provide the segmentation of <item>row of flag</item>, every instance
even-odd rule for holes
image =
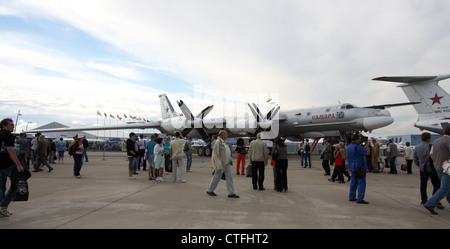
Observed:
[[[138,117],[131,115],[129,115],[130,118],[134,120],[139,121],[151,122],[151,121],[144,118]],[[116,118],[117,117],[118,120],[122,120],[123,119],[122,117],[118,115],[115,117],[111,114],[109,114],[109,118],[116,119]],[[101,113],[98,111],[97,110],[97,115],[101,117],[103,117]],[[105,113],[104,112],[104,117],[105,119],[108,118],[108,115]],[[129,117],[125,114],[122,116],[126,119]]]

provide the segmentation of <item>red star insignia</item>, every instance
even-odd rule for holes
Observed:
[[[435,103],[442,104],[440,103],[440,99],[444,98],[443,97],[439,97],[437,94],[437,92],[433,98],[429,98],[433,101],[432,105],[434,105]]]

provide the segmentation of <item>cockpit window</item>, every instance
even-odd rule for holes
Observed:
[[[347,109],[349,109],[355,108],[357,107],[351,104],[343,104],[337,108],[340,110]]]

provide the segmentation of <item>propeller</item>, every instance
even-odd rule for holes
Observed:
[[[185,103],[181,100],[180,99],[177,103],[187,120],[189,120],[190,127],[185,129],[181,132],[184,137],[188,134],[194,129],[199,133],[203,140],[207,141],[209,138],[209,136],[203,124],[203,120],[210,112],[213,108],[214,107],[213,105],[209,106],[204,109],[195,117]]]
[[[265,116],[261,113],[258,107],[255,103],[252,103],[252,105],[248,104],[249,107],[253,115],[257,121],[257,128],[253,135],[255,138],[257,134],[263,131],[271,131],[273,130],[274,126],[277,126],[274,128],[278,128],[278,122],[273,122],[273,120],[277,115],[280,109],[280,106],[273,107]],[[276,135],[272,132],[269,134],[270,133],[265,133],[268,138],[274,138],[273,136],[277,137],[278,133],[278,129],[276,129]]]

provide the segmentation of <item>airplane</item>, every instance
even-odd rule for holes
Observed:
[[[248,105],[253,115],[241,118],[237,117],[232,117],[205,119],[214,106],[208,106],[195,117],[182,100],[176,101],[183,113],[183,117],[176,113],[166,94],[161,94],[159,96],[162,116],[161,120],[148,123],[137,123],[107,126],[88,126],[82,127],[33,130],[27,131],[27,133],[46,132],[52,132],[102,130],[135,129],[157,129],[164,134],[174,135],[178,130],[185,136],[196,138],[201,138],[208,144],[212,135],[216,134],[223,129],[227,130],[229,137],[256,137],[256,133],[261,133],[263,139],[273,139],[277,137],[291,138],[295,140],[301,138],[339,137],[349,132],[370,131],[390,125],[394,120],[385,108],[404,105],[409,105],[414,103],[405,103],[360,107],[347,103],[330,106],[281,111],[279,106],[274,107],[264,116],[256,104]],[[210,155],[210,147],[203,153]]]
[[[397,87],[401,87],[404,92],[410,101],[419,103],[413,105],[419,116],[414,126],[420,129],[421,131],[426,130],[434,132],[443,135],[445,127],[449,126],[450,114],[450,95],[438,85],[439,81],[450,78],[450,74],[445,75],[431,76],[386,76],[375,78],[372,80],[405,83]]]

